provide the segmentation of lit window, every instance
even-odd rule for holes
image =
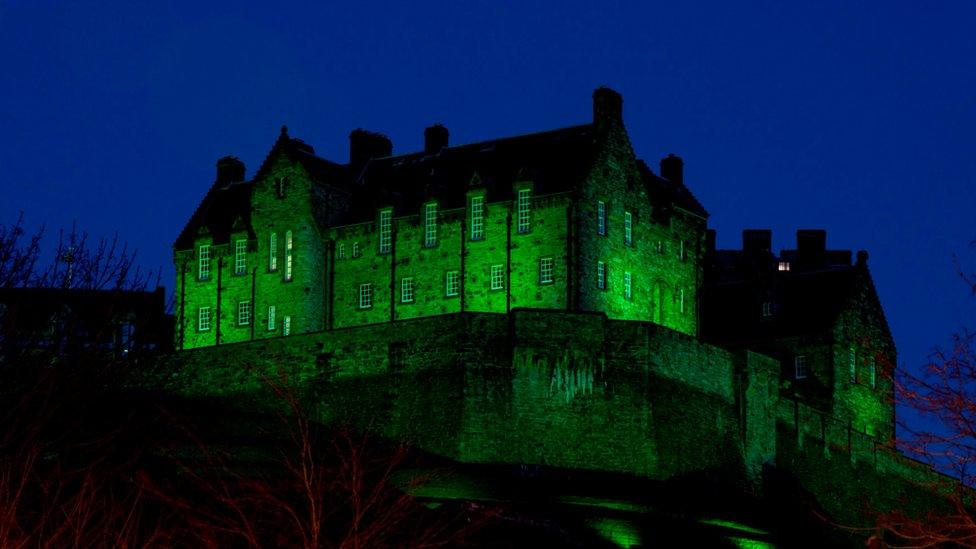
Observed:
[[[286,335],[290,335],[291,325],[291,317],[289,316],[284,316],[283,319],[283,335],[288,336]]]
[[[809,370],[807,362],[807,357],[803,355],[795,356],[794,362],[795,374],[795,379],[803,379],[807,378],[809,374]]]
[[[292,231],[286,231],[285,244],[285,269],[284,278],[286,282],[292,280],[293,270],[293,240]]]
[[[244,326],[251,324],[251,303],[248,299],[248,301],[242,301],[238,303],[238,325]]]
[[[275,232],[272,232],[269,237],[269,271],[272,272],[277,271],[278,266],[277,261],[277,236]]]
[[[276,329],[276,305],[269,305],[267,312],[267,330],[272,331]]]
[[[624,295],[626,299],[630,300],[632,297],[632,276],[630,272],[624,272]]]
[[[518,191],[517,202],[517,229],[519,233],[525,233],[529,231],[530,227],[530,189],[521,189]]]
[[[633,222],[632,213],[626,210],[624,220],[624,236],[625,244],[629,246],[633,244]]]
[[[597,208],[597,230],[599,235],[606,235],[607,224],[606,223],[606,204],[602,201],[598,201]]]
[[[401,302],[405,303],[414,302],[414,281],[412,277],[406,277],[401,279]]]
[[[352,256],[353,258],[357,258],[361,255],[360,251],[360,247],[358,242],[354,242],[352,245]]]
[[[685,293],[683,289],[683,288],[678,290],[679,302],[679,309],[680,313],[685,313]]]
[[[206,280],[210,278],[211,270],[211,247],[209,244],[199,245],[198,260],[198,278],[201,280]]]
[[[390,253],[392,246],[392,210],[384,210],[380,212],[380,218],[379,222],[380,226],[379,245],[379,253]]]
[[[790,271],[790,263],[786,261],[780,261],[778,264],[778,270],[781,271]]]
[[[241,239],[235,241],[235,256],[234,271],[236,275],[246,274],[246,264],[247,242],[248,241]]]
[[[604,262],[598,260],[597,269],[597,285],[599,289],[606,289],[606,266]]]
[[[554,259],[550,257],[540,258],[540,267],[539,282],[542,284],[549,284],[554,282]]]
[[[437,204],[432,202],[425,205],[424,230],[424,247],[432,247],[436,245],[437,239]]]
[[[849,350],[849,379],[850,383],[857,383],[856,353],[855,348],[851,347]]]
[[[346,255],[345,249],[345,245],[343,243],[339,243],[337,246],[337,255],[338,259],[345,259]]]
[[[206,331],[210,330],[211,326],[211,307],[200,307],[198,311],[198,331]]]
[[[359,308],[361,309],[372,308],[372,283],[366,283],[364,284],[360,284],[359,289]]]
[[[499,290],[504,288],[504,266],[500,264],[490,266],[491,267],[490,288],[493,290]]]
[[[771,302],[764,302],[762,305],[762,316],[767,318],[772,316],[772,312],[773,307]]]
[[[480,240],[484,238],[484,196],[473,196],[471,199],[471,240]]]
[[[450,297],[459,295],[460,278],[459,271],[448,271],[446,274],[446,295]]]

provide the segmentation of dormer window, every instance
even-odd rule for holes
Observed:
[[[530,209],[531,189],[519,189],[517,196],[517,227],[518,233],[527,233],[530,229]]]
[[[381,210],[379,214],[379,243],[378,250],[380,254],[392,252],[392,209]]]
[[[426,203],[424,210],[424,247],[432,247],[436,245],[437,241],[437,202]]]
[[[471,240],[480,240],[484,238],[484,196],[472,196],[470,204],[470,236]]]

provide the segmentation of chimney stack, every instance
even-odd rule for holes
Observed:
[[[218,184],[225,185],[244,181],[246,169],[244,163],[237,158],[232,156],[226,156],[219,159],[216,164],[217,169],[216,180]]]
[[[440,123],[427,127],[424,132],[424,152],[428,154],[435,154],[448,147],[449,137],[448,129]]]
[[[622,96],[617,92],[607,87],[603,86],[596,89],[593,94],[593,123],[599,133],[614,125],[622,125]]]
[[[764,253],[771,253],[771,230],[765,229],[748,229],[742,231],[742,247],[743,251],[750,255],[754,255]]]
[[[668,180],[679,184],[683,183],[683,161],[680,157],[673,154],[667,154],[669,155],[660,161],[660,172],[662,177]]]
[[[392,156],[393,146],[391,140],[384,135],[377,133],[361,129],[356,129],[351,132],[349,136],[350,144],[350,164],[362,164],[372,158],[378,158]]]

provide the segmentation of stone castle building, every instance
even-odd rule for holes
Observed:
[[[219,159],[216,179],[176,241],[176,345],[190,366],[193,391],[220,394],[249,392],[255,382],[239,365],[287,366],[319,396],[322,417],[372,415],[371,428],[467,463],[523,463],[588,470],[620,471],[658,479],[728,467],[755,483],[767,465],[786,468],[823,500],[852,489],[888,493],[924,473],[889,447],[895,424],[891,381],[883,374],[896,361],[895,348],[867,266],[867,252],[827,250],[825,231],[798,230],[796,249],[773,253],[769,231],[744,231],[742,250],[716,250],[705,210],[685,185],[682,159],[668,154],[655,172],[633,152],[623,121],[621,95],[605,87],[593,93],[593,118],[584,125],[452,147],[445,126],[426,128],[424,151],[396,155],[385,136],[359,129],[351,132],[349,160],[340,163],[317,156],[311,146],[282,132],[265,160],[250,179],[239,159]],[[821,473],[846,463],[835,479]]]

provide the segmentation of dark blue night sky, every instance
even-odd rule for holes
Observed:
[[[975,301],[955,272],[954,253],[971,272],[976,268],[976,100],[976,2],[907,2],[608,3],[587,2],[370,2],[244,5],[240,3],[100,2],[97,8],[69,2],[0,0],[0,223],[11,223],[22,210],[29,225],[68,226],[73,222],[97,236],[118,232],[139,249],[143,266],[164,266],[164,284],[172,288],[171,244],[213,180],[215,159],[228,153],[241,157],[253,174],[284,124],[328,159],[345,160],[348,133],[357,126],[389,134],[398,153],[421,148],[423,127],[441,121],[455,144],[588,122],[593,88],[608,85],[624,94],[626,122],[636,149],[653,167],[669,151],[685,157],[687,184],[711,213],[720,248],[737,246],[743,228],[772,228],[776,248],[792,248],[796,228],[827,228],[830,248],[869,249],[872,272],[905,365],[921,365],[929,349],[965,325],[976,328]]]

